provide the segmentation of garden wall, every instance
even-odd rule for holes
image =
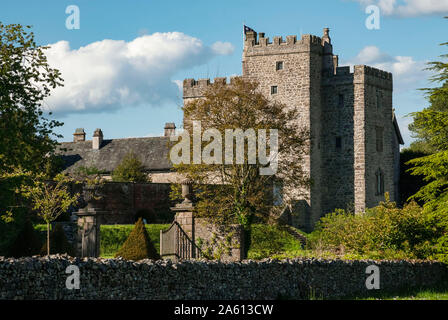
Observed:
[[[135,223],[135,214],[144,213],[148,223],[163,223],[172,222],[174,215],[170,208],[174,203],[170,200],[169,196],[171,189],[170,184],[166,183],[128,183],[106,182],[101,190],[102,198],[93,202],[96,207],[106,211],[107,213],[103,218],[102,224],[131,224]]]
[[[311,291],[315,297],[332,298],[362,294],[368,291],[365,286],[367,266],[375,264],[380,268],[380,290],[389,292],[403,287],[410,288],[432,287],[444,281],[447,274],[446,266],[440,263],[425,262],[391,261],[353,261],[304,259],[284,260],[248,261],[229,263],[190,261],[174,264],[170,261],[159,260],[155,262],[148,260],[137,262],[115,259],[108,260],[87,258],[83,259],[55,255],[50,257],[11,259],[0,258],[0,299],[275,299],[281,297],[309,299]],[[80,290],[66,288],[67,275],[64,270],[70,265],[77,265],[80,270]]]

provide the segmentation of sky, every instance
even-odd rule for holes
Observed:
[[[312,1],[284,0],[171,1],[133,0],[126,1],[96,0],[16,0],[1,2],[0,21],[5,24],[16,23],[32,26],[38,44],[51,46],[46,52],[50,66],[60,69],[65,86],[55,89],[44,104],[44,111],[53,113],[51,117],[65,123],[55,131],[64,136],[58,141],[72,141],[75,128],[84,128],[89,140],[96,128],[101,128],[106,139],[162,135],[165,122],[173,122],[181,128],[182,118],[182,80],[186,78],[209,78],[240,75],[243,44],[243,23],[259,32],[265,32],[267,37],[309,34],[322,36],[324,27],[330,28],[334,54],[339,55],[339,66],[365,64],[392,72],[394,79],[393,104],[407,147],[412,140],[408,127],[412,119],[408,114],[422,109],[428,105],[421,88],[430,86],[428,79],[431,73],[424,69],[428,61],[436,61],[447,51],[440,43],[445,42],[448,23],[448,0],[316,0]]]

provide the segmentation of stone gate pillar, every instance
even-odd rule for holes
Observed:
[[[80,257],[99,257],[100,253],[100,228],[102,221],[102,217],[105,212],[103,211],[99,211],[94,208],[85,208],[80,210],[76,213],[78,217],[78,253]]]
[[[181,227],[188,236],[193,242],[195,241],[194,236],[194,217],[193,210],[194,208],[192,200],[192,193],[191,188],[192,182],[189,180],[184,180],[181,182],[182,186],[182,195],[184,198],[183,202],[177,204],[170,209],[177,214],[175,216],[175,221],[179,223]]]

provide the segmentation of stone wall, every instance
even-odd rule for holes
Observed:
[[[167,223],[172,222],[174,215],[169,208],[174,204],[169,198],[170,190],[170,184],[166,183],[125,183],[109,182],[104,184],[102,191],[102,198],[94,202],[95,206],[101,210],[106,211],[107,214],[103,216],[102,224],[131,224],[135,223],[135,216],[141,213],[146,213],[150,218],[148,223]]]
[[[82,259],[63,256],[52,256],[15,259],[6,259],[0,256],[0,299],[165,299],[169,300],[182,299],[259,299],[275,299],[280,298],[309,299],[311,294],[317,298],[336,298],[369,293],[365,286],[367,266],[374,264],[378,266],[380,271],[380,291],[388,292],[405,287],[409,289],[436,286],[446,279],[447,271],[446,266],[440,263],[399,261],[354,261],[303,259],[276,261],[269,260],[257,262],[247,261],[232,263],[224,263],[200,261],[188,261],[175,264],[170,261],[158,261],[144,260],[137,262],[115,259]],[[80,273],[80,290],[66,288],[67,277],[66,268],[71,265],[79,266]]]

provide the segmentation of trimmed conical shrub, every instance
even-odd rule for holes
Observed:
[[[15,240],[10,249],[9,256],[16,258],[35,255],[39,254],[41,246],[42,246],[42,242],[39,236],[35,230],[31,222],[27,219],[24,224],[22,229]]]
[[[63,229],[62,225],[57,224],[55,228],[51,231],[50,236],[50,254],[67,254],[71,256],[75,256],[75,252],[73,247],[68,240]],[[46,240],[40,251],[41,255],[47,255],[47,245]]]
[[[120,249],[116,254],[115,257],[121,257],[128,260],[133,260],[135,261],[145,259],[151,259],[155,260],[159,259],[159,255],[148,235],[143,222],[142,218],[139,218],[130,234]]]

